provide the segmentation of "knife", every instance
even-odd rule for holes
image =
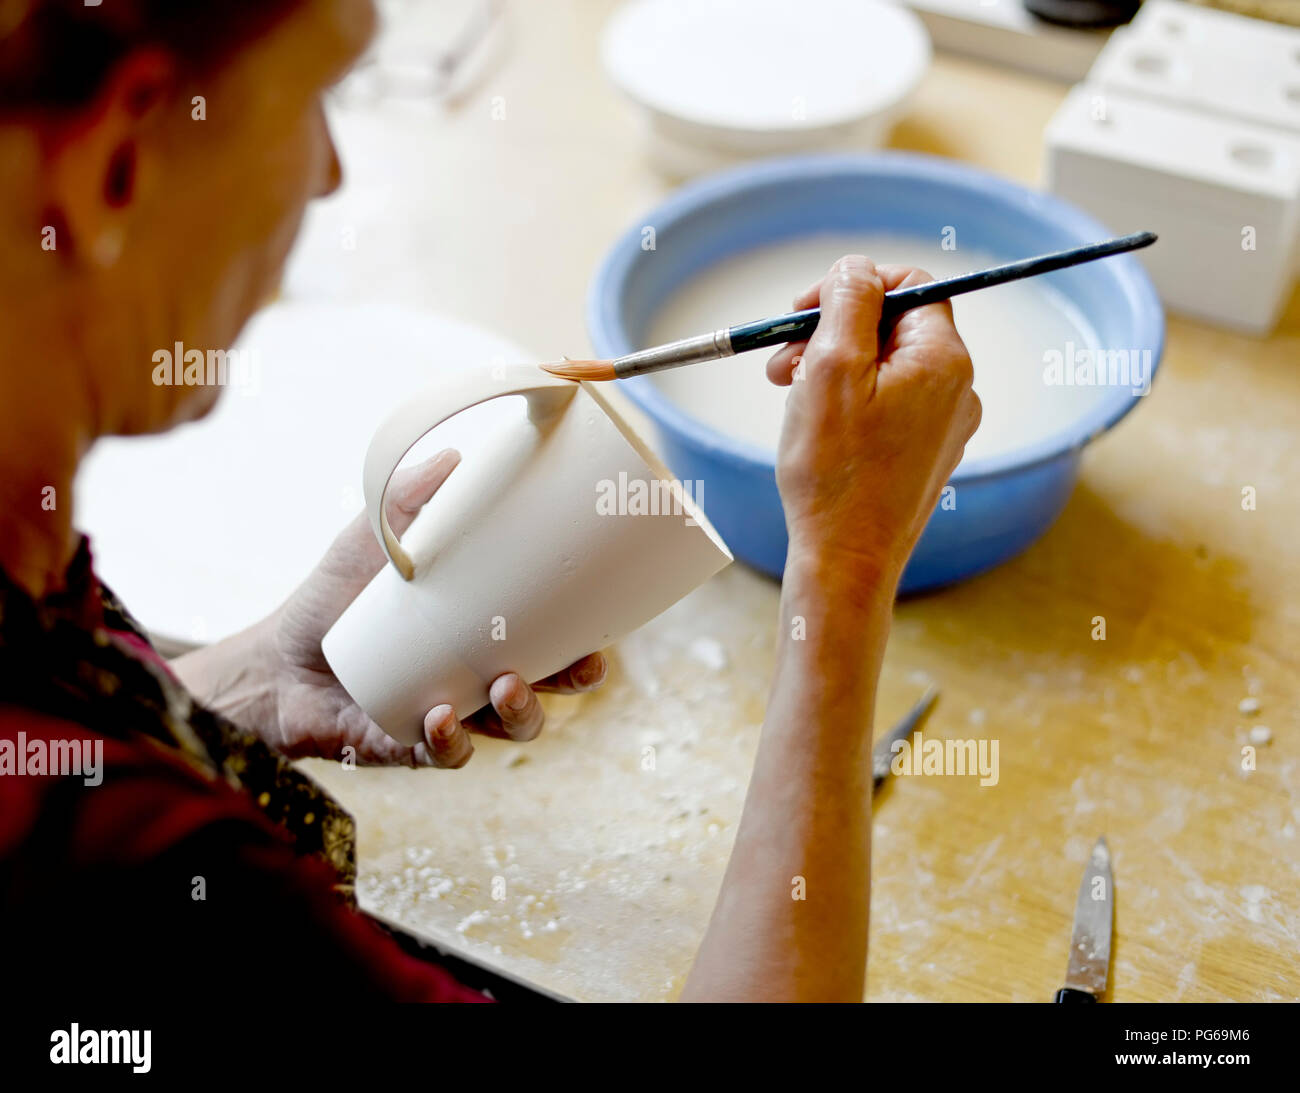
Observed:
[[[894,743],[908,736],[924,722],[939,695],[938,689],[931,685],[909,712],[885,734],[874,746],[872,756],[873,778],[873,792],[879,789],[888,777],[891,771]]]
[[[1113,910],[1113,883],[1109,850],[1104,836],[1097,840],[1085,869],[1077,900],[1065,985],[1056,993],[1054,1001],[1058,1003],[1090,1003],[1099,1001],[1106,990],[1111,945]]]

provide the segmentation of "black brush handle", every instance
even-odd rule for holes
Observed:
[[[1156,241],[1156,234],[1149,232],[1142,232],[1048,254],[885,293],[880,326],[885,329],[903,313],[914,308],[949,299],[954,296],[1066,268],[1148,246]],[[807,340],[816,328],[821,314],[820,308],[812,308],[777,317],[730,326],[731,345],[735,353]]]
[[[821,315],[820,308],[812,308],[771,319],[765,319],[729,327],[732,348],[736,354],[750,350],[804,341],[810,338],[817,326]]]

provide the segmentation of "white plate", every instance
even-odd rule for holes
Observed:
[[[913,12],[882,0],[803,0],[797,5],[784,0],[631,0],[612,17],[603,35],[602,60],[612,82],[650,114],[653,139],[698,145],[699,152],[720,148],[738,155],[791,151],[836,141],[883,140],[887,127],[924,75],[932,55],[927,31]]]
[[[526,352],[503,338],[456,320],[388,305],[349,305],[291,302],[274,304],[251,321],[237,347],[256,350],[252,382],[225,390],[216,410],[204,420],[158,436],[99,441],[83,465],[76,485],[76,524],[91,536],[98,574],[153,634],[176,641],[212,642],[237,631],[273,610],[310,570],[341,528],[362,510],[361,471],[364,454],[376,425],[402,398],[460,367],[528,360]],[[493,415],[518,412],[507,404],[475,408],[436,431],[436,447],[455,445],[467,456],[477,448]]]

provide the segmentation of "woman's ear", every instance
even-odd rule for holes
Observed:
[[[94,99],[70,119],[60,122],[49,143],[50,159],[48,206],[52,216],[72,238],[58,248],[77,262],[108,268],[116,262],[125,244],[132,215],[139,202],[142,172],[147,169],[158,148],[153,139],[161,111],[172,99],[175,68],[169,56],[156,49],[136,50],[115,65]]]

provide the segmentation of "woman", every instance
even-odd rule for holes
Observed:
[[[582,691],[600,683],[606,664],[598,653],[531,687],[512,673],[493,681],[490,708],[462,721],[446,706],[429,711],[422,745],[400,749],[351,704],[321,658],[320,638],[383,561],[368,529],[358,518],[278,612],[238,636],[164,664],[122,606],[96,580],[69,507],[77,464],[98,436],[159,431],[207,413],[220,391],[152,383],[157,347],[225,348],[275,286],[307,201],[336,187],[340,168],[322,116],[321,95],[362,52],[374,27],[370,0],[121,1],[88,8],[82,0],[0,2],[1,326],[6,359],[0,382],[0,746],[0,908],[25,939],[9,981],[85,994],[97,989],[240,996],[275,984],[377,998],[482,999],[442,968],[411,958],[351,908],[352,820],[286,759],[306,755],[459,767],[471,757],[473,731],[532,740],[543,726],[536,690]],[[970,361],[945,304],[909,312],[883,347],[876,336],[883,292],[927,276],[850,256],[794,302],[824,309],[815,338],[777,353],[767,369],[773,383],[792,386],[777,463],[790,540],[778,625],[777,665],[752,782],[716,910],[683,993],[687,999],[861,999],[865,966],[869,880],[871,714],[893,599],[902,568],[980,416]],[[399,482],[391,518],[400,532],[455,466],[446,452]],[[82,757],[93,778],[53,772],[53,762],[12,765],[16,755]],[[92,952],[69,943],[90,926],[98,940]]]

